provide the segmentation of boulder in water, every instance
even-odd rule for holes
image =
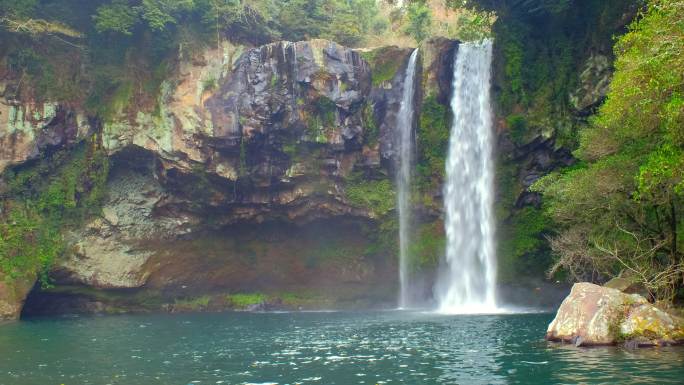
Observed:
[[[613,288],[603,287],[589,283],[578,283],[573,286],[570,294],[562,303],[555,318],[549,326],[546,335],[547,340],[573,343],[578,346],[612,345],[626,341],[631,346],[648,346],[678,344],[684,343],[684,320],[670,314],[652,305],[643,297],[637,294],[627,294]]]

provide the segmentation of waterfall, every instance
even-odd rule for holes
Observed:
[[[492,41],[486,40],[482,42],[461,44],[454,63],[451,105],[453,116],[446,167],[446,180],[444,190],[445,212],[445,227],[447,240],[446,257],[446,271],[442,271],[436,289],[440,312],[456,314],[497,312],[495,287],[496,269],[493,210],[492,117],[490,102],[490,85],[492,50]]]
[[[399,219],[399,257],[400,262],[399,275],[400,284],[399,305],[402,309],[411,305],[408,258],[408,249],[410,242],[411,213],[410,198],[411,169],[413,161],[414,148],[413,143],[414,105],[416,61],[419,49],[415,49],[410,56],[405,75],[402,100],[397,118],[397,127],[399,134],[397,145],[398,158],[397,156],[398,165],[396,175],[397,197],[397,203]]]

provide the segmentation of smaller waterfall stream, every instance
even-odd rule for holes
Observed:
[[[397,202],[399,221],[399,278],[400,282],[399,307],[404,308],[411,306],[408,258],[410,239],[411,216],[410,197],[411,171],[414,150],[413,141],[414,106],[416,61],[419,49],[415,49],[410,56],[405,75],[402,99],[397,119],[397,126],[399,137],[397,142],[398,150],[398,165],[396,174]]]
[[[490,40],[478,43],[466,43],[459,46],[454,65],[451,106],[453,117],[446,168],[446,180],[444,189],[445,211],[445,227],[447,240],[446,259],[447,268],[440,277],[436,289],[440,312],[457,314],[498,312],[495,292],[496,270],[493,212],[493,167],[491,157],[493,142],[490,88],[492,45]]]

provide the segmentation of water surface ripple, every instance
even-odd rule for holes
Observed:
[[[542,336],[552,314],[534,314],[469,316],[448,316],[414,312],[393,312],[357,313],[246,313],[116,316],[38,319],[0,326],[0,384],[181,384],[570,384],[584,383],[657,384],[681,384],[684,379],[684,348],[628,350],[617,348],[578,349],[544,342]]]

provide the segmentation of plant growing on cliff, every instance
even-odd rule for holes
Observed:
[[[61,232],[67,227],[80,224],[89,216],[97,213],[100,209],[105,192],[104,186],[108,172],[108,160],[102,150],[94,143],[80,144],[72,153],[67,149],[47,156],[34,165],[8,171],[4,177],[6,185],[0,192],[4,202],[0,216],[0,273],[9,279],[28,278],[38,274],[43,284],[47,284],[47,271],[65,248]]]
[[[369,180],[365,179],[361,173],[356,173],[348,177],[345,189],[347,198],[352,205],[362,208],[365,208],[372,212],[376,217],[382,217],[386,215],[394,209],[395,201],[395,193],[393,184],[389,179]]]
[[[372,82],[373,86],[376,87],[380,86],[384,83],[391,82],[404,62],[396,56],[398,51],[392,47],[383,47],[374,50],[360,53],[361,55],[369,64],[371,68]]]
[[[650,0],[647,12],[630,26],[629,32],[619,39],[615,48],[616,70],[607,99],[587,128],[581,131],[579,149],[574,154],[585,162],[581,166],[548,176],[537,183],[535,188],[543,193],[548,203],[546,210],[560,227],[559,234],[552,238],[551,245],[560,258],[556,267],[568,270],[572,276],[583,279],[614,276],[625,270],[637,275],[658,297],[668,299],[684,284],[683,221],[684,188],[684,137],[682,129],[684,125],[684,73],[671,69],[684,67],[684,0]]]
[[[427,189],[434,179],[442,180],[445,170],[445,162],[447,154],[450,128],[448,123],[449,113],[447,106],[440,104],[437,100],[436,96],[430,94],[423,102],[419,119],[418,138],[418,164],[417,166],[421,183]]]

